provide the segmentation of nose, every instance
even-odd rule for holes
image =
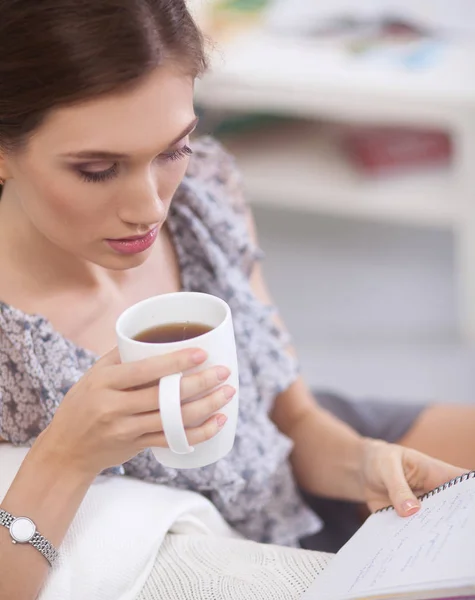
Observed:
[[[119,208],[119,218],[125,223],[136,227],[141,226],[145,228],[164,223],[166,216],[166,206],[160,196],[157,183],[150,173],[147,177],[134,178],[134,182],[124,190],[124,199]]]

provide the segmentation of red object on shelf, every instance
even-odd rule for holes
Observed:
[[[444,132],[396,128],[372,127],[363,127],[361,128],[350,128],[342,132],[342,144],[351,161],[359,168],[371,174],[375,174],[418,168],[425,166],[448,164],[452,156],[452,142],[450,136]]]

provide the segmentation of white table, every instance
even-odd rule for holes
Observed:
[[[252,201],[294,209],[345,215],[357,218],[388,220],[412,225],[448,228],[454,232],[459,286],[461,331],[468,338],[475,341],[475,47],[466,42],[448,46],[435,66],[418,71],[390,68],[356,59],[345,52],[291,39],[276,39],[263,32],[252,32],[235,38],[221,47],[215,55],[212,71],[197,85],[197,101],[205,109],[245,113],[260,112],[349,123],[371,123],[444,128],[452,133],[455,144],[455,158],[453,168],[381,180],[362,177],[349,168],[325,138],[314,136],[311,127],[283,138],[268,139],[255,146],[234,146]]]

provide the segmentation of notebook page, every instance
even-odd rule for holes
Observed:
[[[349,600],[377,593],[421,589],[439,589],[450,583],[449,588],[462,583],[475,585],[475,479],[470,479],[445,490],[434,496],[423,501],[421,510],[412,517],[400,518],[393,510],[372,515],[358,532],[338,554],[324,573],[319,576],[302,600]]]

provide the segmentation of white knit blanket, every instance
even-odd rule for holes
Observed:
[[[153,568],[157,553],[167,533],[201,533],[231,537],[237,537],[209,501],[197,494],[121,477],[101,477],[91,486],[60,548],[60,561],[50,573],[39,600],[133,600],[139,593]],[[9,444],[0,444],[0,501],[4,497],[28,450],[14,447]]]

